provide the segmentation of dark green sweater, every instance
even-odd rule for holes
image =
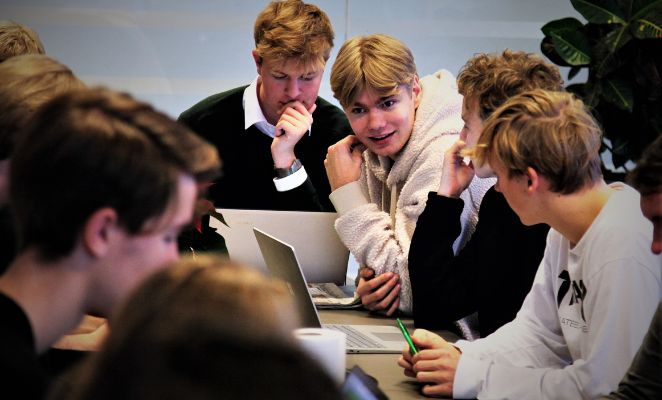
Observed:
[[[217,147],[223,167],[223,174],[210,189],[209,195],[216,207],[228,208],[290,210],[333,211],[329,198],[330,188],[323,163],[328,147],[352,132],[351,128],[342,110],[319,97],[316,102],[317,107],[313,115],[314,121],[311,128],[311,135],[305,135],[295,147],[295,154],[301,161],[309,177],[307,182],[295,189],[285,192],[278,192],[273,182],[274,168],[270,148],[272,139],[253,126],[245,131],[244,124],[243,93],[246,85],[208,97],[181,114],[179,120]]]

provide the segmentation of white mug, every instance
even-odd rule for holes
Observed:
[[[331,329],[319,328],[301,328],[295,330],[294,334],[303,349],[326,370],[329,375],[340,385],[344,382],[345,378],[346,364],[346,337],[345,333]]]

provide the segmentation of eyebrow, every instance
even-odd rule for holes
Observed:
[[[318,74],[321,71],[308,71],[310,72],[305,72],[299,75],[300,76],[309,76]],[[271,73],[273,74],[277,74],[288,75],[288,74],[280,70],[276,69],[272,69]]]
[[[394,95],[380,97],[378,103],[380,103],[391,98],[396,96],[398,94],[392,94]],[[365,108],[367,108],[368,107],[360,102],[356,101],[355,101],[352,106],[357,106]]]

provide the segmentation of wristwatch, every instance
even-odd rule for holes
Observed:
[[[293,174],[299,170],[302,166],[301,162],[298,158],[293,161],[292,165],[288,168],[274,168],[275,174],[277,179],[279,179],[284,178]]]

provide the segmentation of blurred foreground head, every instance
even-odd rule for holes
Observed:
[[[281,282],[265,277],[256,269],[205,256],[182,260],[152,276],[135,291],[111,323],[111,333],[105,346],[81,372],[82,381],[76,384],[76,399],[219,399],[247,399],[258,398],[281,399],[338,399],[337,389],[327,375],[296,346],[291,331],[298,325],[296,311],[286,286]]]

